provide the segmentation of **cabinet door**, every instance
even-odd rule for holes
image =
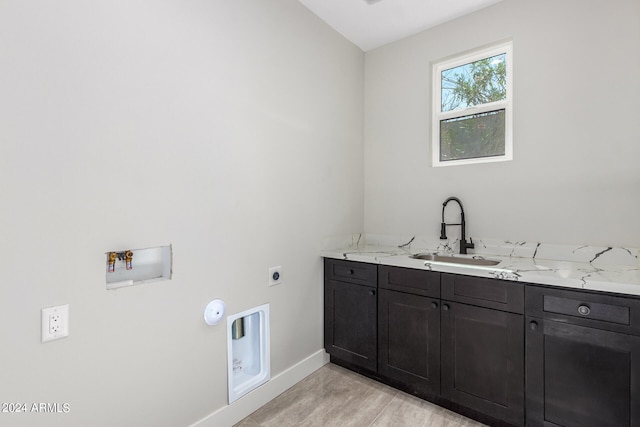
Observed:
[[[524,319],[522,315],[445,301],[442,301],[441,323],[442,344],[442,396],[451,401],[515,425],[524,425]]]
[[[401,384],[406,389],[420,396],[438,396],[440,387],[440,315],[439,300],[427,297],[380,289],[378,307],[378,331],[379,355],[378,372]]]
[[[325,280],[325,349],[331,355],[345,361],[373,371],[377,371],[377,291],[375,287],[366,286],[332,280]]]
[[[632,336],[581,326],[527,317],[526,353],[527,359],[526,373],[527,377],[527,425],[536,426],[590,427],[605,427],[640,426],[640,338]]]

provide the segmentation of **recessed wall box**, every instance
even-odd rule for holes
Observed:
[[[270,352],[269,303],[227,317],[228,392],[229,405],[251,391],[270,380]],[[241,326],[242,331],[238,330]]]
[[[171,245],[141,249],[130,249],[106,252],[106,289],[112,289],[144,283],[162,280],[167,280],[171,279],[172,271],[172,249]]]

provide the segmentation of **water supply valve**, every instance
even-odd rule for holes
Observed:
[[[120,252],[108,252],[108,272],[111,273],[115,272],[115,268],[116,260],[125,262],[125,266],[126,270],[132,270],[132,264],[133,250],[127,250]]]
[[[108,255],[108,271],[109,273],[113,273],[115,270],[115,264],[117,257],[117,253],[115,252],[110,252]]]
[[[132,268],[132,261],[133,253],[131,250],[127,250],[125,253],[125,264],[126,270],[131,270]]]

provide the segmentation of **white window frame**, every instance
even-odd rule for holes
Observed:
[[[513,160],[512,115],[512,106],[513,54],[512,41],[507,41],[487,47],[477,49],[470,52],[437,62],[432,65],[433,100],[432,109],[432,162],[433,167],[508,161]],[[498,101],[446,112],[441,112],[442,104],[441,72],[446,70],[501,54],[505,54],[506,66],[506,100]],[[498,156],[442,161],[440,159],[440,121],[448,119],[467,116],[501,109],[505,109],[505,154]]]

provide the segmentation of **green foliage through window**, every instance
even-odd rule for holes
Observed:
[[[446,70],[441,73],[442,101],[441,112],[450,111],[502,100],[506,99],[506,70],[505,53],[493,57],[487,58],[467,64]]]
[[[441,121],[441,141],[440,160],[443,161],[505,155],[504,110],[490,112],[450,119]]]
[[[511,42],[501,44],[434,64],[434,101],[433,124],[434,166],[506,160],[512,160],[511,113]]]

